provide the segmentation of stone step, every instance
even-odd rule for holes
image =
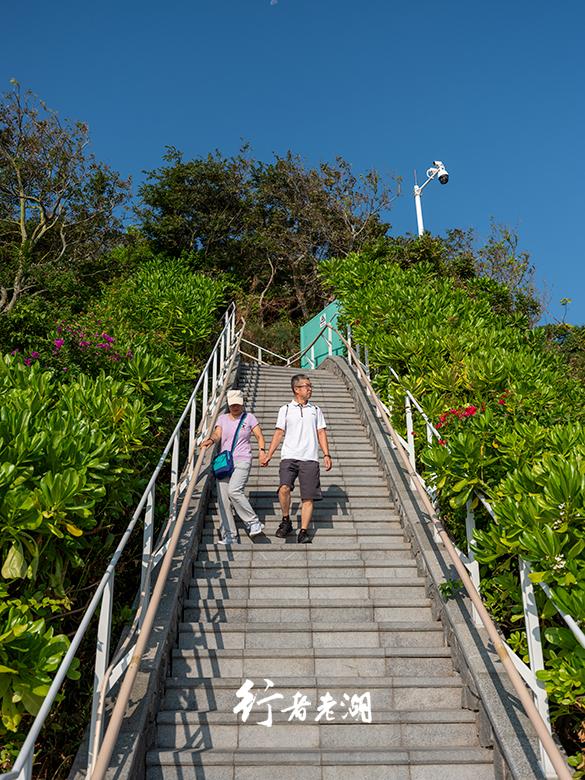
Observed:
[[[387,487],[388,483],[381,473],[372,472],[350,473],[345,475],[341,475],[334,470],[327,472],[321,467],[320,481],[322,487],[332,485],[339,487],[347,492],[359,487],[370,486]],[[258,463],[254,461],[250,474],[248,485],[251,485],[253,479],[257,479],[267,474],[271,476],[275,473],[278,474],[278,463],[271,464],[267,467],[260,467]]]
[[[387,529],[369,529],[359,530],[359,526],[342,528],[320,526],[319,523],[313,523],[309,529],[312,544],[319,544],[323,541],[328,543],[337,540],[346,542],[351,540],[356,544],[365,541],[376,544],[388,543],[393,551],[402,551],[406,557],[410,557],[410,553],[401,539]],[[231,548],[262,548],[272,545],[282,548],[297,544],[297,528],[285,538],[276,537],[275,534],[278,527],[278,518],[272,523],[271,518],[264,517],[259,513],[260,518],[265,524],[265,528],[262,534],[251,538],[241,528],[239,542],[232,543]],[[200,540],[204,545],[219,544],[219,519],[216,519],[216,529],[207,524]],[[300,520],[297,527],[300,528]]]
[[[270,622],[325,621],[329,622],[337,620],[362,622],[367,621],[399,621],[428,622],[432,617],[430,605],[426,599],[391,599],[380,597],[374,599],[358,598],[313,598],[310,603],[294,598],[280,597],[280,590],[278,595],[271,599],[187,599],[184,604],[183,621],[188,622]]]
[[[221,544],[199,544],[197,562],[209,561],[222,563],[228,571],[232,563],[241,562],[256,569],[273,568],[280,571],[282,562],[290,562],[290,566],[303,566],[317,564],[322,567],[332,565],[332,571],[336,572],[338,566],[342,567],[365,564],[364,570],[372,571],[380,567],[384,570],[384,576],[415,576],[417,571],[416,563],[410,556],[405,558],[386,546],[378,545],[351,544],[345,543],[326,544],[321,542],[317,545],[288,545],[284,548],[271,542],[269,538],[262,535],[257,543],[235,545],[227,549]],[[266,543],[262,543],[262,539],[266,539]]]
[[[178,647],[183,648],[205,647],[216,648],[247,648],[262,647],[266,648],[323,647],[369,647],[396,648],[405,652],[420,652],[449,654],[445,647],[442,628],[439,623],[383,622],[348,623],[302,622],[296,623],[226,623],[211,625],[207,623],[180,623],[179,628]]]
[[[357,519],[352,514],[331,514],[325,513],[317,515],[313,513],[310,527],[324,529],[328,528],[363,533],[369,531],[378,534],[384,533],[396,537],[402,537],[403,529],[397,518],[389,519],[389,515],[365,519]],[[274,527],[274,532],[281,522],[281,516],[279,512],[256,506],[254,508],[265,526],[265,533],[270,533],[269,528]],[[206,517],[204,531],[212,533],[219,521],[219,510],[215,507],[211,507],[210,512]],[[290,515],[293,528],[300,528],[300,511],[297,507],[291,511]],[[240,526],[241,531],[245,530],[244,524],[237,518],[236,525]]]
[[[349,718],[346,699],[338,703],[338,711],[335,721],[314,721],[318,714],[318,702],[311,702],[311,708],[307,704],[306,721],[294,720],[288,723],[289,713],[272,711],[272,725],[269,727],[260,723],[266,721],[268,711],[260,709],[242,723],[240,714],[228,716],[220,713],[210,713],[201,724],[199,713],[160,713],[158,718],[157,748],[189,749],[197,751],[216,750],[237,750],[241,745],[248,749],[288,749],[293,743],[307,748],[344,749],[393,747],[408,748],[417,745],[448,747],[460,747],[472,745],[477,741],[477,727],[474,718],[424,717],[416,717],[412,720],[398,720],[396,713],[372,712],[370,723]],[[293,706],[289,698],[274,701],[273,708]],[[344,713],[347,720],[341,720]]]
[[[221,560],[195,560],[193,568],[194,578],[198,581],[213,582],[218,579],[225,580],[235,583],[246,580],[260,580],[265,584],[286,581],[310,583],[348,581],[361,581],[371,583],[377,581],[394,583],[401,587],[424,586],[425,579],[409,572],[415,570],[414,563],[401,567],[389,567],[379,561],[367,563],[361,560],[310,560],[306,557],[285,557],[286,553],[282,553],[280,559],[274,561],[274,556],[261,557],[254,555],[245,559],[237,558],[231,561]]]
[[[232,677],[270,679],[286,670],[288,675],[298,675],[302,677],[325,675],[330,677],[403,676],[427,678],[434,677],[446,677],[453,674],[452,659],[447,649],[437,648],[430,650],[417,648],[413,649],[378,647],[348,647],[291,648],[287,647],[229,648],[212,649],[204,647],[173,649],[171,663],[171,673],[173,677],[190,676],[212,678]]]
[[[314,502],[319,505],[318,509],[322,513],[326,510],[336,509],[340,508],[349,510],[349,505],[353,509],[372,509],[387,510],[390,515],[392,512],[392,507],[387,496],[349,496],[347,501],[337,496],[330,497],[325,493],[322,501]],[[259,495],[251,499],[252,507],[257,508],[279,506],[275,489],[272,496],[268,490],[263,495]],[[293,501],[296,497],[293,492]]]
[[[463,747],[439,748],[427,747],[423,740],[421,745],[402,748],[336,749],[317,748],[292,751],[281,748],[256,750],[238,746],[236,751],[155,750],[147,752],[147,769],[146,780],[258,780],[331,780],[433,780],[495,780],[492,751],[477,747]]]
[[[397,711],[417,709],[424,711],[440,708],[461,709],[462,688],[460,679],[455,675],[445,677],[365,676],[358,678],[352,675],[345,677],[327,675],[316,676],[275,675],[269,679],[274,683],[273,690],[290,697],[297,691],[304,693],[311,701],[316,701],[328,692],[337,699],[343,698],[343,693],[354,694],[369,691],[376,708]],[[219,711],[231,711],[237,702],[236,692],[244,681],[241,677],[229,678],[192,678],[171,676],[166,678],[164,700],[162,709],[171,710],[177,709],[196,710],[200,712]],[[264,688],[264,677],[259,676],[253,683]],[[287,671],[285,662],[282,670]]]
[[[374,601],[379,598],[398,599],[425,598],[424,580],[406,582],[396,577],[332,577],[304,576],[300,571],[294,578],[288,570],[281,572],[280,577],[266,578],[256,576],[252,577],[227,577],[221,572],[214,576],[208,574],[191,581],[187,597],[193,601],[199,599],[247,599],[251,601],[269,598],[275,601],[281,598],[292,599],[353,599],[364,598]]]
[[[388,647],[411,650],[423,648],[435,652],[439,648],[444,648],[443,630],[438,622],[400,622],[396,621],[337,623],[299,621],[295,623],[224,623],[211,625],[207,623],[180,623],[178,647],[194,648],[193,642],[203,643],[208,640],[234,647],[262,646],[303,647],[307,646],[324,647],[347,647],[352,646],[377,647]]]

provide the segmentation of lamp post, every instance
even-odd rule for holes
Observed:
[[[428,168],[426,173],[427,178],[422,186],[414,185],[414,195],[417,221],[418,235],[422,237],[424,229],[422,213],[421,196],[423,189],[437,176],[440,183],[445,185],[449,180],[449,175],[442,161],[433,161],[433,167]]]

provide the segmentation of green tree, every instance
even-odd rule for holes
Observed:
[[[121,239],[121,224],[118,211],[128,198],[129,184],[88,152],[89,137],[87,124],[60,122],[57,114],[30,92],[22,94],[18,82],[12,81],[13,86],[0,103],[0,314],[9,314],[21,299],[35,295],[58,297],[77,287],[86,279],[99,277],[101,257]]]
[[[373,171],[357,177],[342,157],[331,164],[324,163],[316,168],[307,168],[299,157],[290,152],[267,163],[252,159],[245,147],[238,156],[226,159],[219,152],[187,162],[175,148],[169,148],[163,159],[166,165],[148,173],[146,182],[140,189],[142,203],[138,210],[144,233],[158,251],[174,256],[190,252],[194,266],[202,270],[230,272],[243,289],[255,296],[261,321],[284,310],[294,317],[307,317],[327,299],[316,270],[321,260],[355,251],[386,233],[388,226],[382,219],[382,212],[389,207],[391,199],[390,184]]]

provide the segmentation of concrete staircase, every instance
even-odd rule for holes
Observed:
[[[325,412],[334,466],[330,474],[322,473],[324,500],[316,505],[310,545],[297,545],[295,534],[282,541],[273,535],[280,520],[277,501],[278,457],[264,470],[255,461],[247,488],[265,526],[265,534],[251,541],[241,528],[241,544],[228,550],[217,544],[218,510],[214,501],[210,504],[163,701],[158,717],[156,747],[147,754],[147,780],[206,778],[210,780],[343,780],[353,778],[368,780],[482,780],[495,777],[491,751],[479,746],[475,713],[461,708],[462,682],[453,669],[449,648],[444,646],[441,624],[433,621],[423,578],[419,576],[380,469],[354,404],[342,381],[323,370],[310,372],[314,388],[313,399]],[[290,398],[291,369],[243,365],[240,384],[269,441],[279,406]],[[250,678],[259,701],[276,693],[284,698],[272,700],[272,726],[258,725],[268,717],[268,705],[255,705],[245,723],[232,710],[239,702],[236,692]],[[349,698],[370,692],[371,724],[349,713]],[[280,711],[291,706],[297,691],[309,698],[304,721]],[[333,720],[317,719],[320,699],[328,694],[336,701]],[[298,487],[294,494],[291,518],[300,517]],[[268,691],[266,678],[275,684]]]

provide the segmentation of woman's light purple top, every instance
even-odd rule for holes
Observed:
[[[237,442],[233,454],[234,462],[239,461],[252,461],[252,454],[250,442],[252,429],[258,425],[258,420],[252,413],[246,413],[246,417],[240,429]],[[232,418],[230,414],[221,414],[218,419],[216,425],[221,428],[222,437],[221,440],[221,451],[230,449],[234,435],[238,426],[241,416],[236,419]]]

